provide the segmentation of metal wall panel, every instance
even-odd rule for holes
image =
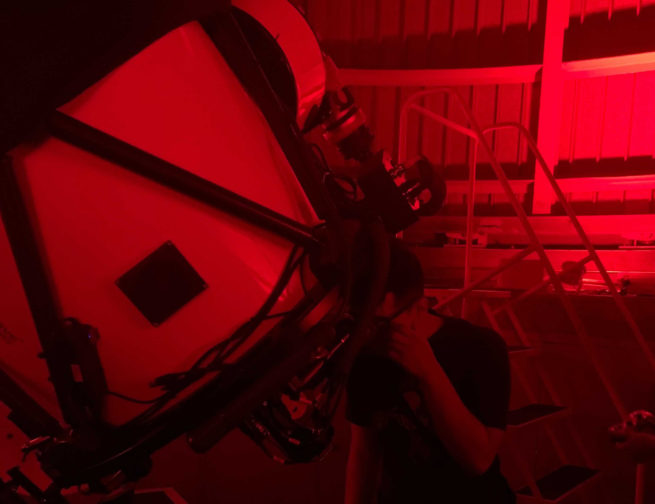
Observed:
[[[651,156],[655,149],[655,95],[652,91],[655,87],[655,72],[638,73],[569,81],[565,84],[560,145],[560,159],[571,161],[582,159],[626,158],[640,156]]]
[[[511,64],[542,62],[535,58],[534,48],[526,50],[521,41],[529,40],[535,46],[543,42],[546,0],[360,0],[353,2],[342,0],[299,0],[307,9],[309,20],[321,36],[326,48],[342,67],[401,70],[405,68],[427,69],[444,67],[444,55],[456,55],[453,67],[491,63],[483,66],[506,65],[504,61],[494,62],[494,51],[526,53]],[[559,142],[559,153],[554,152],[551,159],[569,163],[567,177],[603,176],[589,173],[589,163],[612,159],[617,161],[612,170],[624,170],[618,161],[653,155],[655,151],[655,72],[635,68],[634,73],[596,77],[591,75],[576,74],[565,81],[563,103],[556,105],[561,109],[561,130],[552,134]],[[460,87],[460,92],[473,107],[483,126],[498,121],[519,120],[535,134],[540,99],[539,84],[526,83]],[[408,126],[408,157],[420,152],[439,165],[447,167],[449,176],[464,178],[471,154],[470,142],[458,133],[445,129],[431,120],[413,115]],[[368,116],[378,146],[397,154],[397,137],[401,103],[420,87],[354,86],[355,96]],[[491,140],[496,154],[507,166],[512,178],[530,178],[533,174],[526,172],[528,157],[525,142],[521,142],[516,133],[505,131],[494,134]],[[618,13],[638,12],[655,4],[655,0],[570,0],[570,19],[582,19],[605,12],[610,19]],[[627,209],[631,200],[650,201],[652,191],[649,186],[642,189],[585,191],[580,187],[570,193],[571,201],[620,201]],[[451,101],[438,96],[424,99],[419,103],[456,121],[464,119]],[[588,172],[575,174],[582,159]],[[650,167],[637,165],[638,173],[647,173]],[[627,163],[624,174],[630,174],[635,165]],[[650,207],[639,204],[635,211],[649,211]],[[487,160],[481,155],[479,160],[483,163]],[[644,55],[643,61],[653,56]]]
[[[484,126],[501,121],[518,121],[529,127],[531,102],[534,84],[516,84],[462,86],[458,88],[459,94],[472,104],[480,123]],[[458,132],[445,131],[442,125],[429,119],[410,113],[409,129],[408,157],[421,153],[443,166],[465,165],[470,161],[470,142]],[[353,88],[354,94],[367,116],[375,134],[378,147],[387,149],[397,155],[397,137],[400,103],[411,93],[421,88],[371,87],[358,86]],[[502,131],[489,136],[500,162],[519,164],[527,160],[527,152],[525,142],[519,143],[518,133],[511,131]],[[429,96],[422,101],[422,105],[438,113],[445,113],[449,119],[465,124],[465,118],[452,99],[447,99],[442,96]],[[481,151],[478,159],[483,163],[488,162]]]
[[[590,14],[606,12],[610,18],[616,10],[622,10],[633,9],[637,11],[644,6],[655,4],[655,0],[571,0],[570,5],[570,13],[571,17],[577,16],[583,19]]]
[[[358,66],[399,68],[405,65],[420,67],[424,66],[407,60],[419,55],[427,56],[429,50],[438,42],[439,36],[455,37],[465,32],[479,33],[487,29],[505,29],[509,26],[521,25],[530,27],[537,22],[538,0],[435,0],[360,0],[353,2],[346,0],[297,0],[296,3],[304,9],[310,22],[340,66]],[[459,40],[443,40],[442,45],[458,44]]]

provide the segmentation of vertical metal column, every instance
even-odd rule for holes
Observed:
[[[562,103],[563,99],[564,77],[562,66],[562,60],[564,41],[564,32],[568,24],[569,2],[560,0],[548,0],[546,7],[546,17],[543,62],[540,84],[540,90],[538,124],[538,146],[547,161],[547,166],[554,168],[558,160],[560,136]],[[550,213],[551,205],[553,200],[547,180],[543,173],[535,169],[534,184],[533,213],[537,214]]]
[[[22,195],[11,158],[5,156],[0,162],[0,211],[12,251],[32,315],[48,369],[64,419],[73,426],[85,415],[82,407],[75,402],[73,396],[74,381],[71,368],[66,364],[66,360],[57,341],[57,334],[60,328],[60,317],[59,310],[54,294],[49,287],[50,281],[41,257],[37,242]]]

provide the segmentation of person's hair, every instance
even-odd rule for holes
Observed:
[[[416,255],[409,250],[406,245],[396,239],[392,239],[390,243],[390,266],[387,281],[386,290],[394,295],[399,303],[408,303],[417,300],[423,296],[424,292],[424,276],[422,267],[420,262]]]
[[[423,296],[424,288],[424,278],[422,266],[415,254],[410,251],[404,243],[394,237],[390,242],[390,262],[385,291],[393,294],[399,304],[409,304]],[[360,265],[362,269],[353,289],[351,304],[355,312],[359,310],[372,280],[372,272],[368,268],[368,261],[362,261]]]

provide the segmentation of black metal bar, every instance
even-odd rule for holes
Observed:
[[[274,233],[294,243],[307,247],[313,247],[319,244],[311,228],[295,221],[266,207],[241,196],[127,143],[58,111],[50,118],[50,131],[55,137],[117,164],[131,171],[219,210],[227,212]]]
[[[6,483],[0,478],[0,501],[4,504],[26,504],[25,500],[19,497],[13,487]]]
[[[43,263],[24,200],[22,196],[11,159],[5,156],[0,162],[0,208],[7,235],[33,318],[43,353],[63,416],[66,422],[75,425],[85,416],[80,406],[76,404],[73,397],[74,381],[71,369],[67,362],[63,348],[57,343],[57,334],[60,329],[60,319],[58,306],[54,295],[50,288],[50,282]]]
[[[246,39],[237,21],[233,16],[220,13],[202,21],[203,27],[236,76],[263,113],[297,178],[317,214],[322,218],[328,221],[338,218],[335,205],[322,183],[323,174],[318,167],[309,147],[302,137],[295,118],[282,104]]]
[[[311,353],[317,346],[326,344],[324,331],[311,331],[301,337],[297,325],[328,293],[320,285],[314,287],[296,306],[294,310],[275,326],[239,359],[238,364],[227,368],[209,382],[181,402],[173,406],[142,426],[123,426],[109,433],[109,437],[103,440],[103,447],[86,458],[80,457],[77,448],[71,451],[76,455],[70,458],[62,457],[57,453],[64,445],[55,446],[53,452],[42,454],[42,462],[57,468],[56,483],[64,487],[86,483],[102,476],[118,471],[133,458],[154,452],[181,435],[199,427],[206,421],[216,415],[224,414],[224,420],[233,419],[233,408],[238,405],[240,396],[249,392],[251,388],[267,383],[272,387],[280,383],[279,378],[269,383],[268,379],[284,373],[287,380],[309,361]],[[66,460],[66,466],[57,465],[59,460]],[[212,431],[212,442],[217,434]]]
[[[57,420],[53,417],[31,397],[10,377],[0,368],[0,402],[3,402],[10,409],[9,420],[19,427],[28,437],[33,438],[41,436],[50,436],[55,437],[60,435],[63,431]]]
[[[8,470],[7,473],[12,479],[12,483],[23,489],[27,491],[30,496],[39,500],[39,501],[43,501],[44,495],[43,491],[20,471],[19,467],[15,467]]]

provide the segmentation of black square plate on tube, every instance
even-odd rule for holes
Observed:
[[[119,278],[116,283],[121,290],[154,327],[158,326],[208,287],[207,284],[193,268],[172,242],[167,241],[154,252],[148,256]]]

